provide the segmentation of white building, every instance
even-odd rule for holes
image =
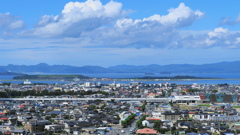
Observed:
[[[91,87],[91,83],[89,82],[85,82],[84,86],[87,87]]]
[[[29,82],[28,80],[27,78],[27,80],[22,83],[25,84],[31,84],[30,80]]]
[[[231,115],[227,116],[228,115],[213,114],[196,114],[192,117],[196,120],[205,121],[214,121],[231,122],[238,121],[240,120],[240,116],[235,115]]]
[[[196,103],[201,102],[201,99],[199,95],[174,95],[174,97],[172,99],[173,102],[180,103]]]
[[[195,114],[193,117],[193,119],[203,121],[207,121],[212,120],[212,117],[218,117],[221,115],[219,114],[211,114],[204,113],[200,114]]]

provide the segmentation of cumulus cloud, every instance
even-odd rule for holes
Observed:
[[[23,34],[29,33],[36,36],[55,37],[80,37],[83,32],[87,31],[91,31],[101,26],[107,25],[113,23],[117,18],[121,17],[124,13],[122,9],[122,4],[117,2],[111,1],[104,5],[99,1],[101,0],[88,0],[85,2],[71,2],[67,3],[62,11],[59,15],[55,16],[51,16],[47,15],[43,16],[35,28],[29,31],[25,31]]]
[[[124,18],[117,20],[114,29],[110,28],[100,28],[92,32],[84,33],[83,36],[91,38],[90,42],[113,47],[123,47],[146,48],[208,48],[213,47],[234,48],[240,48],[240,32],[236,31],[229,31],[228,29],[221,27],[216,28],[211,31],[190,31],[182,30],[182,28],[189,26],[204,15],[204,13],[198,10],[194,11],[182,3],[176,8],[170,9],[168,15],[160,15],[156,14],[147,18],[139,19],[135,20],[128,18]]]
[[[229,30],[221,27],[214,29],[214,31],[209,32],[208,35],[210,38],[218,37],[219,38],[224,38],[222,37],[226,36],[226,33],[227,35],[229,31],[227,31]]]
[[[21,20],[20,20],[18,16],[11,15],[10,13],[0,13],[0,33],[4,36],[10,35],[14,34],[11,32],[15,32],[13,31],[21,29],[24,27],[24,22]]]
[[[195,11],[192,10],[183,3],[182,3],[176,8],[170,9],[168,15],[160,15],[156,14],[146,18],[134,20],[129,18],[125,18],[119,19],[115,22],[114,28],[99,28],[92,32],[87,32],[82,36],[90,37],[92,42],[96,42],[103,45],[110,45],[114,47],[134,47],[138,48],[147,47],[171,47],[176,46],[179,39],[179,33],[180,29],[186,27],[190,25],[205,14],[199,10]]]
[[[240,36],[240,32],[235,31],[229,31],[228,29],[220,27],[218,27],[211,31],[200,33],[202,34],[188,34],[184,33],[180,39],[178,43],[182,45],[182,47],[193,48],[207,48],[214,47],[231,48],[239,48],[240,46],[240,41],[239,43]]]
[[[180,3],[178,7],[169,9],[167,15],[161,15],[157,14],[141,19],[134,20],[130,18],[126,18],[125,15],[126,11],[122,9],[122,4],[117,2],[111,1],[104,5],[98,0],[88,0],[84,2],[70,2],[65,5],[60,15],[55,16],[45,15],[41,19],[36,25],[33,29],[23,32],[24,35],[29,34],[34,36],[47,37],[60,37],[66,39],[65,41],[72,41],[79,42],[79,44],[83,43],[89,46],[96,46],[96,45],[112,47],[134,47],[138,48],[147,47],[154,47],[179,46],[178,41],[179,35],[179,31],[183,28],[189,26],[204,15],[204,13],[198,10],[194,11],[183,3]]]
[[[70,45],[75,45],[89,47],[123,48],[206,48],[219,46],[223,47],[234,48],[240,47],[240,33],[231,31],[227,29],[220,27],[210,31],[187,31],[182,29],[189,26],[206,14],[199,10],[193,10],[181,2],[178,7],[169,9],[166,15],[155,14],[145,18],[135,20],[125,16],[126,15],[126,11],[122,9],[122,3],[111,1],[104,5],[98,0],[88,0],[84,2],[70,2],[65,5],[61,13],[55,16],[47,15],[42,16],[41,20],[36,24],[34,28],[23,32],[20,34],[41,37],[52,39],[53,36],[58,42],[73,43]]]
[[[225,28],[219,27],[208,33],[208,38],[206,38],[210,41],[212,41],[212,45],[211,43],[210,45],[220,46],[219,45],[224,47],[233,48],[239,48],[240,46],[240,42],[238,42],[240,37],[240,32],[229,31],[229,30]]]
[[[118,20],[118,22],[116,23],[118,27],[126,26],[141,25],[145,27],[147,27],[153,23],[160,26],[160,27],[164,27],[169,26],[177,28],[178,27],[183,27],[191,25],[192,23],[204,15],[204,13],[200,11],[199,10],[195,11],[192,10],[183,3],[179,3],[181,4],[176,8],[172,8],[168,10],[169,12],[167,15],[163,16],[156,14],[147,18],[145,18],[141,20],[136,20],[134,21],[130,19],[126,19]]]

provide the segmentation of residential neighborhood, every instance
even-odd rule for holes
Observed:
[[[144,135],[153,135],[168,134],[183,135],[187,134],[192,135],[215,135],[219,134],[226,135],[232,135],[240,133],[240,96],[238,93],[240,85],[218,84],[195,84],[188,85],[168,83],[148,84],[137,82],[132,82],[128,84],[118,83],[103,84],[99,82],[87,82],[83,83],[53,84],[30,84],[32,83],[23,84],[1,83],[0,88],[1,97],[0,100],[0,133],[4,135],[6,134],[13,135],[88,135],[92,134],[127,135],[131,134]]]

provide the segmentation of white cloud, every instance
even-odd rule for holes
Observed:
[[[151,23],[158,23],[156,24],[160,26],[158,27],[165,27],[169,26],[174,27],[184,27],[190,25],[195,21],[204,15],[204,13],[200,11],[199,10],[195,11],[192,10],[183,3],[179,3],[181,4],[176,8],[172,8],[168,10],[169,12],[167,15],[163,16],[156,14],[147,18],[145,18],[141,20],[137,20],[133,21],[132,19],[122,19],[117,21],[116,26],[120,27],[127,26],[131,26],[142,25],[142,27],[147,27],[151,26]]]
[[[210,38],[217,37],[221,37],[228,33],[228,29],[225,29],[221,27],[217,27],[219,28],[215,28],[214,31],[209,32],[208,34]]]
[[[204,14],[204,13],[198,10],[197,11],[193,11],[183,3],[180,3],[178,7],[176,8],[172,8],[168,10],[169,12],[169,14],[164,16],[156,15],[154,15],[148,18],[142,19],[145,21],[157,21],[164,25],[181,25],[178,23],[187,23],[185,24],[181,24],[184,26],[188,24],[190,24],[197,19],[203,16]]]
[[[43,16],[39,23],[38,23],[34,29],[27,31],[23,32],[23,34],[27,34],[28,33],[36,36],[47,37],[80,37],[83,32],[87,31],[91,31],[101,26],[107,25],[113,23],[117,18],[121,17],[123,13],[122,8],[122,4],[117,2],[111,1],[105,5],[101,5],[103,4],[98,0],[88,0],[85,2],[71,2],[67,3],[62,11],[62,13],[56,16],[51,16],[47,15]]]
[[[92,42],[97,42],[102,45],[110,45],[113,47],[134,47],[138,48],[147,47],[169,47],[169,48],[173,47],[178,46],[179,32],[181,28],[186,27],[190,25],[205,14],[200,11],[193,11],[182,3],[175,9],[170,9],[168,14],[163,16],[156,14],[147,18],[139,19],[135,20],[128,18],[123,18],[117,20],[114,28],[99,28],[93,31],[87,32],[82,36],[90,37]]]
[[[185,47],[192,48],[190,47],[199,48],[205,48],[214,47],[233,48],[239,48],[240,46],[240,42],[238,42],[240,38],[240,32],[234,31],[229,31],[228,29],[220,27],[219,27],[217,28],[216,28],[212,31],[206,32],[199,34],[194,35],[189,35],[182,38],[181,39],[179,43],[183,45],[183,47]]]
[[[20,21],[18,16],[11,15],[10,13],[0,13],[0,34],[3,36],[10,36],[14,34],[12,33],[16,30],[22,29],[24,27],[24,23],[21,19]]]
[[[9,24],[9,28],[13,30],[23,28],[24,24],[23,21],[19,20],[17,20]]]
[[[234,48],[239,48],[240,46],[239,37],[240,39],[240,32],[236,31],[229,31],[228,29],[221,27],[216,28],[212,31],[185,31],[180,29],[191,25],[195,21],[204,15],[204,13],[198,10],[194,11],[188,7],[181,3],[177,8],[168,10],[170,12],[166,15],[160,15],[156,14],[147,18],[135,20],[128,18],[119,19],[115,25],[115,29],[97,29],[100,31],[94,31],[94,34],[90,32],[85,34],[85,36],[92,35],[94,36],[89,40],[95,42],[99,41],[103,41],[98,44],[105,45],[115,47],[124,47],[147,48],[208,48],[213,47]]]
[[[240,47],[240,42],[238,42],[240,38],[240,32],[236,32],[230,31],[227,29],[225,29],[221,27],[214,29],[214,31],[208,33],[209,39],[210,40],[215,41],[213,45],[218,46],[220,46],[232,48]]]
[[[42,16],[40,21],[36,24],[36,27],[41,27],[53,22],[55,22],[53,21],[57,19],[53,17],[55,16],[45,15],[43,16]]]
[[[223,47],[234,48],[239,47],[239,43],[240,33],[231,31],[222,27],[217,28],[212,31],[185,31],[181,29],[191,25],[205,14],[199,10],[193,10],[181,2],[178,7],[169,9],[166,15],[155,14],[149,17],[135,20],[124,16],[126,11],[122,10],[122,4],[117,2],[111,1],[104,5],[98,0],[88,0],[84,2],[70,2],[65,5],[62,11],[59,15],[53,16],[48,15],[42,16],[41,20],[36,25],[34,28],[23,32],[21,34],[39,37],[44,37],[50,39],[56,39],[56,42],[61,42],[81,47],[95,47],[97,46],[111,48],[166,48],[206,48],[219,46]]]

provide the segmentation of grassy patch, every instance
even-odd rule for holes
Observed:
[[[197,106],[201,106],[210,107],[212,105],[206,104],[201,104]]]

